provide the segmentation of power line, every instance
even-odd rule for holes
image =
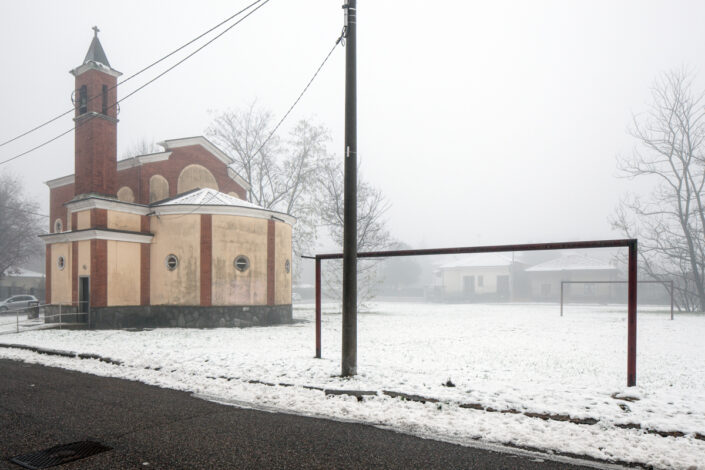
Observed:
[[[227,28],[223,31],[178,62],[127,95],[109,106],[108,109],[112,108],[163,76],[184,62],[222,36],[247,18],[263,6],[267,4],[270,0],[258,0],[261,4],[247,14],[242,18]],[[19,158],[36,150],[48,144],[73,131],[84,122],[75,125],[70,129],[28,150],[3,161],[0,161],[0,165],[2,165]]]
[[[301,99],[306,92],[330,57],[337,46],[343,41],[345,33],[344,29],[341,34],[314,74],[297,98],[287,111],[279,121],[265,140],[260,146],[252,155],[253,157],[258,154],[273,136],[283,122],[288,116]]]
[[[176,49],[154,62],[109,88],[108,91],[112,90],[134,78],[151,68],[157,65],[195,42],[246,11],[258,3],[264,0],[256,0],[228,18]],[[4,146],[21,138],[49,124],[74,111],[76,107],[72,107],[66,111],[38,125],[31,129],[8,140],[0,143],[0,147]],[[89,102],[102,96],[102,93],[91,97],[86,101]],[[25,153],[36,150],[37,147]],[[269,0],[264,1],[266,4]],[[57,137],[61,137],[64,133]],[[56,139],[52,139],[48,143]]]
[[[297,98],[284,115],[279,121],[262,144],[251,156],[256,156],[272,137],[276,131],[298,103],[309,88],[338,45],[343,41],[345,32],[344,29],[340,36],[336,41],[334,45],[328,53],[312,77]],[[212,196],[208,200],[208,201],[200,203],[192,210],[186,214],[178,217],[180,217],[194,213],[209,202],[214,197]]]

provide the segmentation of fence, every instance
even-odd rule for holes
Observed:
[[[67,328],[84,327],[90,325],[90,308],[87,302],[62,303],[49,305],[36,303],[28,307],[13,309],[0,314],[0,334],[17,333],[24,331],[53,328]]]

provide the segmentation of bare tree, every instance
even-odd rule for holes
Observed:
[[[211,125],[205,133],[235,159],[234,169],[251,183],[249,196],[251,201],[267,209],[276,210],[295,216],[297,220],[293,238],[294,272],[297,277],[300,271],[299,255],[310,252],[316,239],[316,226],[319,212],[315,209],[316,175],[328,158],[326,145],[330,139],[328,129],[305,120],[299,121],[284,140],[276,135],[269,139],[273,126],[272,113],[258,108],[253,101],[246,109],[217,113]]]
[[[362,179],[358,170],[358,186],[357,191],[358,207],[357,220],[358,252],[383,250],[391,247],[393,241],[386,227],[385,214],[390,205],[380,190]],[[320,213],[322,225],[327,227],[331,238],[340,248],[343,244],[344,220],[344,174],[341,162],[330,159],[319,173],[319,185],[321,189],[317,206]],[[376,293],[378,285],[377,281],[379,260],[358,259],[358,297],[363,303],[372,299]],[[335,296],[341,295],[342,277],[342,262],[328,262],[329,267],[325,272],[327,292]]]
[[[24,195],[20,181],[16,178],[3,172],[0,176],[0,277],[12,268],[19,268],[31,257],[41,251],[41,243],[37,236],[42,232],[40,226],[40,219],[37,214],[39,205]]]
[[[705,131],[705,116],[704,95],[692,92],[692,75],[683,69],[663,74],[652,87],[652,102],[648,111],[633,118],[631,133],[638,143],[631,157],[619,159],[618,165],[622,173],[629,178],[651,178],[656,181],[655,189],[647,197],[628,196],[623,199],[611,221],[613,226],[627,236],[638,238],[642,271],[650,278],[657,280],[674,279],[675,283],[675,295],[679,309],[705,311]]]
[[[159,146],[155,144],[154,140],[150,141],[143,139],[134,143],[124,151],[121,158],[125,159],[128,158],[132,158],[143,155],[160,152],[161,150]]]
[[[273,127],[273,119],[270,112],[257,107],[256,102],[252,102],[246,109],[216,113],[213,122],[206,132],[209,137],[235,159],[234,169],[251,183],[250,200],[264,208],[281,211],[297,217],[293,240],[295,276],[300,274],[299,255],[311,252],[319,235],[318,228],[325,227],[332,241],[342,246],[343,220],[343,167],[329,155],[327,148],[330,136],[326,128],[306,120],[299,121],[284,139],[275,135],[270,138]],[[359,250],[382,249],[388,246],[390,239],[383,216],[388,206],[381,192],[362,180],[358,188],[358,216]],[[360,285],[363,298],[369,298],[373,289],[376,263],[361,262],[360,266],[362,275]],[[331,280],[331,285],[340,283]]]

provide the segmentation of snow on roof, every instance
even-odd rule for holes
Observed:
[[[570,254],[535,265],[525,270],[527,271],[536,272],[559,271],[597,270],[616,270],[617,268],[605,261],[579,254]]]
[[[45,277],[43,273],[36,272],[20,268],[11,267],[6,270],[3,274],[4,276],[13,277],[30,277],[28,278],[36,277],[40,278]]]
[[[257,209],[263,209],[262,207],[244,200],[218,191],[210,188],[197,189],[157,203],[152,206],[188,205],[209,206],[226,206],[241,207]]]
[[[486,267],[509,266],[514,262],[521,262],[516,255],[513,260],[512,254],[497,253],[481,253],[477,254],[472,254],[456,261],[444,264],[439,267],[441,269],[446,269],[468,267]]]

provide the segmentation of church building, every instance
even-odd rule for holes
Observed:
[[[296,219],[286,214],[261,208],[246,200],[249,183],[230,168],[233,160],[203,136],[180,138],[161,142],[164,151],[117,161],[117,79],[122,74],[111,67],[96,32],[83,63],[71,71],[75,78],[75,174],[48,181],[50,196],[50,233],[41,236],[46,245],[46,302],[52,312],[75,312],[77,321],[86,317],[90,328],[197,327],[247,326],[291,322],[292,229]]]

